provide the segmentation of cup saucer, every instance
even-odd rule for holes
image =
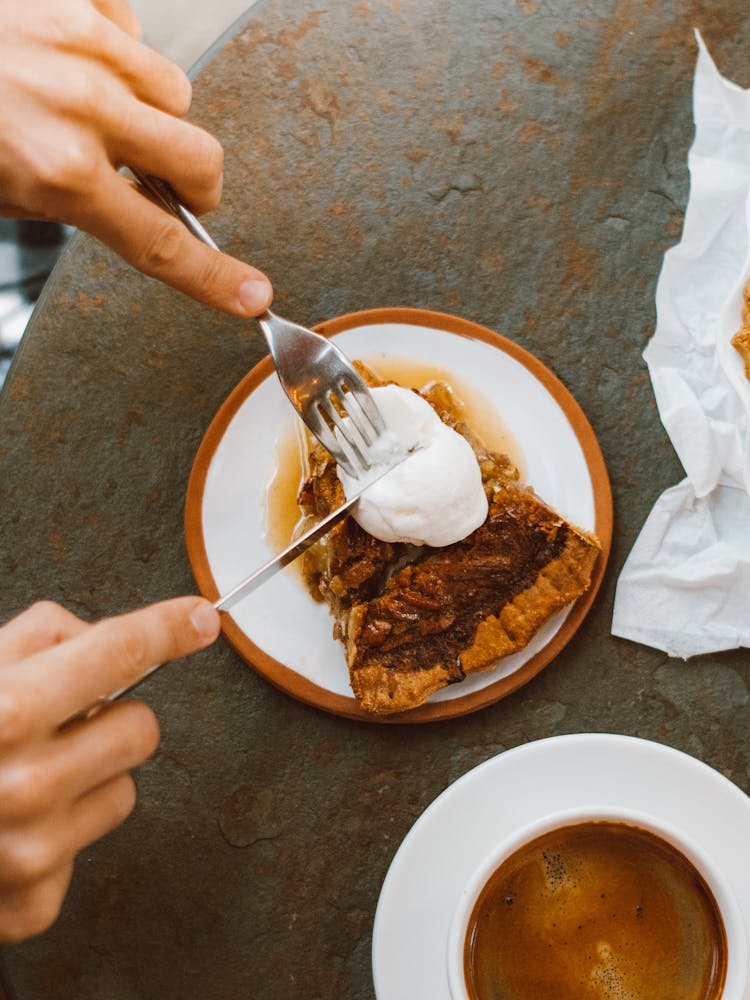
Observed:
[[[551,812],[593,804],[639,809],[682,830],[711,856],[732,885],[743,914],[750,945],[750,870],[746,862],[746,846],[750,829],[750,799],[736,785],[710,767],[684,753],[663,745],[632,737],[606,734],[577,734],[549,738],[512,749],[477,766],[446,789],[419,818],[400,845],[384,881],[375,917],[372,956],[374,982],[377,1000],[450,1000],[447,977],[447,940],[453,913],[462,889],[475,867],[501,838]],[[750,1000],[750,983],[743,999]]]

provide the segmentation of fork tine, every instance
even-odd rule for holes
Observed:
[[[381,429],[376,427],[371,417],[365,410],[361,400],[370,398],[357,395],[356,391],[350,389],[347,382],[344,380],[339,383],[339,395],[335,398],[349,418],[352,424],[362,439],[366,447],[371,446],[380,435]]]
[[[307,427],[317,439],[328,451],[339,465],[352,477],[358,478],[362,470],[357,467],[356,458],[348,452],[343,444],[337,437],[331,429],[323,416],[316,407],[309,407],[306,411],[304,421]]]
[[[360,471],[365,471],[371,467],[367,452],[367,445],[355,425],[348,426],[338,410],[335,400],[331,393],[327,399],[318,401],[318,408],[330,421],[336,427],[335,437],[352,453],[355,463],[360,467]]]
[[[367,443],[372,443],[377,436],[385,431],[385,423],[383,417],[372,396],[369,389],[355,369],[348,373],[340,380],[340,385],[347,390],[346,396],[355,400],[368,423],[368,427],[374,429],[374,437]],[[353,415],[344,402],[344,407],[354,421]],[[363,433],[364,438],[368,436]]]

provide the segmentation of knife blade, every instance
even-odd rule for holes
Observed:
[[[364,491],[360,491],[281,552],[259,567],[229,591],[212,604],[217,611],[228,611],[253,591],[294,560],[352,511]]]
[[[389,465],[387,469],[367,482],[364,486],[312,528],[278,554],[259,567],[229,591],[216,600],[213,605],[217,611],[224,612],[229,610],[304,552],[316,541],[329,531],[353,510],[361,497],[369,488],[393,470],[411,451],[393,465]]]

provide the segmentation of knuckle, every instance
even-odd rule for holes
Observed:
[[[197,135],[190,136],[191,150],[188,159],[191,165],[191,185],[192,191],[191,202],[194,210],[200,213],[209,211],[217,206],[221,197],[223,178],[224,150],[220,143],[211,134],[197,129]]]
[[[0,869],[3,875],[3,880],[17,885],[32,885],[42,880],[53,871],[59,862],[56,852],[47,839],[34,834],[13,832],[0,841]]]
[[[180,68],[174,65],[174,79],[171,88],[171,95],[175,108],[176,114],[183,117],[189,110],[192,103],[192,85],[188,77]]]
[[[140,629],[121,619],[109,619],[101,622],[93,627],[91,635],[92,647],[103,661],[106,660],[111,664],[116,682],[127,684],[140,678],[144,671],[148,655],[148,639]]]
[[[70,36],[71,17],[65,16],[67,12],[55,5],[50,5],[49,9],[45,13],[45,30],[50,41],[59,45],[66,43]]]
[[[39,163],[37,167],[37,183],[43,194],[52,196],[69,195],[79,196],[90,193],[94,186],[99,165],[76,132],[70,132],[65,142],[61,143],[53,160]]]
[[[217,206],[221,198],[223,183],[224,150],[220,143],[214,138],[210,137],[205,158],[206,182],[207,191],[206,196],[206,211]]]
[[[47,780],[42,770],[29,763],[17,764],[5,766],[0,775],[0,811],[5,818],[17,819],[27,817],[40,812],[46,799]]]
[[[225,286],[227,277],[224,273],[225,261],[223,256],[217,252],[207,255],[198,272],[193,287],[194,291],[202,293],[208,302],[218,302],[219,296],[216,291]],[[180,637],[176,627],[173,634],[176,648],[185,643],[179,643]]]
[[[140,744],[139,748],[143,755],[144,759],[151,756],[157,750],[160,740],[160,728],[158,720],[155,714],[148,706],[143,703],[135,703],[138,711],[139,740]]]
[[[136,254],[135,266],[145,274],[156,276],[172,269],[180,257],[184,236],[180,221],[167,218],[154,229],[140,251]]]
[[[59,179],[62,186],[67,190],[77,194],[88,193],[93,189],[97,167],[96,163],[82,143],[70,140],[63,150],[61,161],[59,165]]]
[[[102,38],[102,22],[95,9],[88,5],[80,5],[77,9],[75,18],[67,18],[68,23],[64,26],[64,40],[69,47],[79,50],[88,51],[99,51]]]
[[[87,120],[93,115],[100,116],[102,105],[102,80],[95,68],[84,61],[80,61],[74,68],[69,65],[63,65],[54,89],[49,89],[44,93],[52,106],[64,112],[67,117],[79,122]]]
[[[16,690],[6,689],[0,691],[0,744],[7,746],[15,744],[22,740],[27,736],[30,726],[27,708],[20,692]]]
[[[33,624],[38,624],[39,627],[44,627],[51,632],[60,631],[69,623],[74,620],[78,620],[72,613],[54,601],[44,599],[36,602],[29,608],[28,613]]]
[[[129,759],[134,760],[134,767],[141,763],[153,754],[159,745],[160,737],[160,727],[155,714],[145,703],[136,701],[127,701],[111,710],[119,715],[119,728],[120,738],[123,743],[123,748],[127,748]]]
[[[224,152],[223,147],[217,139],[208,133],[204,133],[203,167],[207,178],[211,181],[215,182],[220,179],[223,172],[224,160]]]
[[[115,653],[116,660],[121,667],[127,681],[137,679],[146,664],[147,652],[147,645],[144,637],[138,630],[120,625],[113,628]]]
[[[113,796],[111,809],[113,825],[119,825],[125,821],[132,812],[136,804],[137,798],[137,790],[135,782],[129,774],[125,774],[116,780],[115,794]]]
[[[62,606],[51,600],[45,599],[41,599],[33,603],[29,608],[27,613],[31,616],[40,621],[55,621],[59,615],[68,613]]]
[[[76,4],[72,10],[70,5],[46,4],[44,15],[44,28],[46,36],[52,44],[64,51],[98,54],[102,49],[103,29],[101,19],[94,7],[88,4]]]
[[[102,88],[101,81],[95,80],[91,74],[83,72],[77,76],[75,84],[71,85],[70,92],[68,99],[75,101],[74,109],[79,120],[90,121],[97,121],[101,117],[102,99]]]

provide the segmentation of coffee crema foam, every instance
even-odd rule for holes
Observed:
[[[471,1000],[719,1000],[723,989],[727,959],[726,934],[716,902],[699,872],[676,848],[654,834],[622,822],[588,821],[549,832],[519,849],[495,871],[480,894],[469,921],[464,954],[465,983]]]

